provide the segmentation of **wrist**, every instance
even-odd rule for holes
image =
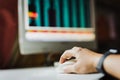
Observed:
[[[113,53],[117,53],[117,50],[115,49],[111,49],[106,52],[104,54],[100,59],[98,63],[97,64],[96,68],[98,72],[103,73],[105,73],[104,66],[103,64],[105,59],[106,59],[106,57]]]
[[[97,71],[96,67],[100,59],[103,55],[104,54],[96,54],[93,59],[93,66],[95,70],[96,73]]]

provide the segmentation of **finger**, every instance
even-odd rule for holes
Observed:
[[[73,47],[72,50],[79,51],[83,49],[82,47]]]
[[[81,48],[76,46],[71,49],[75,49],[73,50],[77,49]]]
[[[65,59],[71,59],[69,58],[74,57],[74,52],[71,50],[66,50],[62,55],[60,58],[60,61],[58,62],[63,63],[67,60]]]

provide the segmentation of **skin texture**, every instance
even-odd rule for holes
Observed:
[[[72,47],[74,48],[65,51],[60,58],[60,61],[58,61],[62,64],[72,57],[75,57],[75,63],[71,65],[69,65],[65,67],[64,68],[64,73],[73,73],[82,74],[93,73],[97,72],[96,67],[100,59],[103,55],[90,50],[85,48],[77,47]],[[103,64],[105,71],[109,74],[119,79],[120,79],[120,68],[119,70],[120,64],[120,55],[109,55],[105,60]]]

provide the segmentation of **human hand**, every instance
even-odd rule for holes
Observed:
[[[97,53],[92,51],[85,48],[77,47],[73,47],[72,49],[68,50],[65,51],[62,55],[59,62],[62,64],[63,63],[67,61],[67,59],[70,59],[71,57],[75,57],[75,63],[71,65],[69,65],[65,67],[64,68],[64,72],[67,73],[74,73],[81,74],[92,73],[97,72],[96,67],[97,64],[99,60],[102,55],[103,54],[99,54]]]

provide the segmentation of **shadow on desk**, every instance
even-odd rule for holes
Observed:
[[[107,74],[102,78],[99,80],[119,80]]]

